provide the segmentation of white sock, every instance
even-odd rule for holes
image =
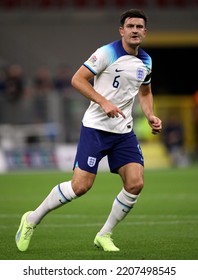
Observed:
[[[77,197],[73,190],[71,185],[71,181],[67,181],[69,182],[64,182],[54,187],[47,197],[45,199],[39,206],[39,207],[28,216],[27,221],[28,223],[36,225],[39,224],[46,214],[55,209],[60,207],[69,202]]]
[[[133,207],[134,205],[137,201],[138,195],[134,195],[129,193],[123,188],[114,201],[112,207],[111,211],[104,225],[98,234],[99,235],[101,236],[112,232],[114,228],[119,222],[125,218],[125,217],[130,211]]]

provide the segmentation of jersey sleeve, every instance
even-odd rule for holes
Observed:
[[[151,70],[149,74],[147,74],[147,77],[146,75],[145,79],[142,84],[145,85],[147,85],[151,83]]]
[[[111,62],[113,57],[113,53],[111,49],[108,46],[108,44],[97,49],[88,59],[88,60],[83,63],[83,65],[89,69],[94,75],[96,75],[103,71]]]
[[[146,67],[147,69],[147,74],[142,84],[145,85],[147,85],[151,83],[152,66],[152,60],[151,58],[144,50],[140,49],[139,51],[139,55],[138,55],[139,57],[142,61]]]

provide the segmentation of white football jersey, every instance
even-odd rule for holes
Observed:
[[[83,65],[86,67],[95,75],[94,80],[94,89],[122,110],[126,117],[125,120],[120,114],[118,118],[109,118],[107,115],[97,103],[91,101],[89,106],[85,113],[82,121],[84,126],[98,129],[115,133],[126,133],[131,131],[133,127],[132,109],[135,97],[137,94],[141,84],[149,84],[151,81],[151,77],[152,61],[150,56],[145,51],[140,48],[137,56],[130,55],[124,50],[121,39],[119,40],[103,46],[96,50]]]

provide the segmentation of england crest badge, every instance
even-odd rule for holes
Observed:
[[[96,162],[96,158],[92,157],[89,156],[87,162],[90,167],[93,167],[94,166]]]

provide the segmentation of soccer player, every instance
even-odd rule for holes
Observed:
[[[97,172],[99,163],[102,158],[107,155],[110,171],[120,175],[123,183],[121,189],[113,203],[111,211],[106,221],[95,237],[94,241],[94,245],[101,248],[105,251],[117,251],[121,250],[114,244],[112,237],[112,233],[114,229],[129,213],[134,206],[143,188],[144,180],[144,161],[140,146],[133,129],[133,124],[132,109],[135,97],[138,96],[142,111],[147,119],[153,134],[159,133],[162,128],[162,123],[160,119],[154,115],[153,106],[153,98],[151,86],[151,78],[152,62],[151,58],[140,46],[147,33],[147,17],[143,11],[132,9],[123,13],[120,18],[120,24],[119,31],[121,39],[98,48],[84,63],[73,76],[71,82],[73,87],[78,90],[81,94],[90,100],[90,104],[83,117],[81,132],[74,163],[73,174],[71,181],[63,182],[55,186],[49,194],[39,206],[33,211],[26,212],[22,217],[20,225],[15,237],[17,246],[20,251],[27,251],[32,235],[36,227],[49,212],[74,200],[85,194],[93,185]],[[90,82],[94,76],[94,84]]]

